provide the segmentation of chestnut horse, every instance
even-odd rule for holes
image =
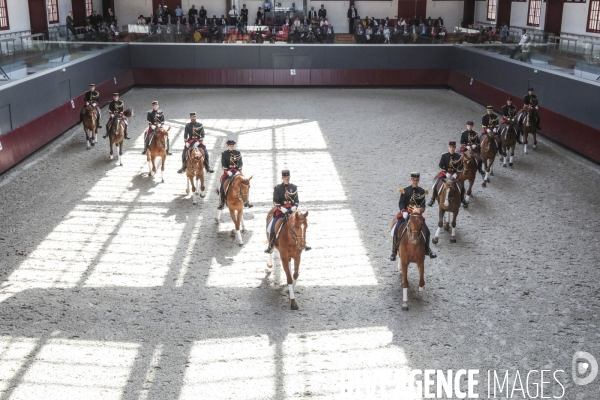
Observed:
[[[205,154],[203,149],[197,146],[189,150],[186,165],[187,185],[186,194],[190,194],[190,182],[192,187],[193,199],[193,204],[197,204],[197,197],[198,193],[197,186],[200,190],[200,197],[205,198],[204,190],[205,192],[204,179],[204,166]]]
[[[306,244],[306,233],[308,224],[307,220],[308,212],[301,213],[297,210],[285,217],[280,219],[275,227],[276,232],[280,229],[279,235],[274,242],[274,247],[278,250],[283,268],[285,272],[288,286],[291,305],[291,310],[299,310],[295,297],[294,290],[299,274],[299,268],[302,252],[305,248]],[[266,227],[268,227],[276,208],[272,208],[269,212],[266,219]],[[270,252],[267,264],[268,269],[273,267],[273,254]],[[290,270],[290,265],[291,259],[294,259],[294,273],[292,277]],[[267,233],[267,241],[270,236]]]
[[[238,243],[241,247],[243,245],[243,241],[240,228],[245,232],[245,228],[243,218],[243,212],[244,204],[249,202],[250,181],[252,177],[246,179],[241,173],[235,175],[232,177],[226,199],[226,204],[229,210],[232,221],[234,222],[235,228],[234,232]],[[216,222],[219,224],[222,210],[217,210]]]
[[[155,158],[160,157],[161,159],[161,182],[164,183],[164,170],[167,153],[166,152],[169,127],[165,129],[161,126],[157,126],[147,150],[146,154],[149,171],[148,177],[152,177],[157,171],[155,163]]]
[[[507,118],[505,124],[500,132],[505,152],[505,155],[503,159],[503,167],[507,167],[507,160],[509,166],[512,167],[513,165],[514,153],[517,141],[518,133],[515,126],[515,118]],[[510,150],[510,160],[509,157],[508,150]]]
[[[406,221],[398,228],[399,242],[397,252],[399,256],[398,266],[402,279],[403,296],[402,311],[408,311],[408,265],[411,263],[416,263],[420,277],[418,291],[422,292],[425,284],[424,277],[425,243],[425,234],[422,230],[424,218],[422,214],[423,209],[414,208],[410,210],[410,215],[407,222]],[[395,218],[392,223],[391,229],[393,235],[393,229],[398,220]]]
[[[535,116],[534,110],[536,109],[531,105],[526,108],[527,109],[520,111],[525,114],[523,118],[522,128],[524,149],[524,153],[527,154],[527,150],[528,138],[530,132],[533,136],[534,143],[533,148],[536,149],[537,147],[537,122]]]
[[[121,161],[123,143],[124,139],[125,123],[120,119],[114,119],[108,131],[110,151],[110,159],[113,160],[113,145],[117,146],[118,150],[118,161],[120,166],[123,165]],[[130,118],[133,114],[131,109],[126,109],[123,114],[125,117]]]
[[[452,216],[451,224],[452,228],[450,243],[456,243],[456,219],[460,209],[461,199],[458,186],[458,181],[451,178],[445,180],[442,190],[435,194],[439,205],[439,216],[438,227],[432,242],[437,245],[440,231],[443,226],[447,232],[450,228],[450,220]],[[444,220],[445,215],[447,212],[447,221]]]
[[[82,117],[83,128],[87,143],[87,148],[89,151],[90,146],[94,146],[97,141],[97,113],[95,107],[88,103],[85,108]]]
[[[469,198],[472,194],[472,190],[477,173],[477,161],[476,156],[471,149],[468,149],[462,153],[461,157],[461,161],[463,168],[459,178],[463,183],[464,190],[467,190],[465,197],[465,202],[463,205],[464,209],[468,207]],[[466,189],[465,181],[469,181],[469,185],[468,189]]]
[[[485,176],[483,181],[482,186],[486,187],[487,183],[491,182],[489,181],[489,175],[493,175],[493,165],[496,155],[498,151],[498,147],[495,138],[495,134],[492,132],[488,132],[481,138],[480,151],[481,156],[483,160],[483,165],[485,169]]]

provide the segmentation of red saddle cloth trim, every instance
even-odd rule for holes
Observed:
[[[228,174],[226,173],[231,171],[235,176],[235,173],[240,172],[236,169],[231,169],[224,171],[224,172],[220,179],[221,183],[225,178],[230,178],[226,175]]]
[[[278,216],[282,214],[283,214],[280,210],[278,206],[275,211],[275,215]],[[283,207],[287,209],[291,209],[292,206],[290,205],[283,205]]]

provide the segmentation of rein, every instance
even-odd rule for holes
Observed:
[[[239,200],[243,203],[249,202],[248,201],[250,184],[247,184],[243,183],[240,179],[240,183],[239,188],[238,188],[234,186],[234,188],[237,192],[238,200]],[[248,188],[245,192],[241,189],[244,187]],[[241,175],[236,175],[236,179],[239,176],[241,180]]]
[[[192,162],[192,166],[190,167],[190,171],[195,175],[197,171],[202,170],[202,163],[204,159],[204,156],[201,155],[199,159],[199,164],[198,162],[199,167],[196,167],[196,163],[194,162]],[[195,161],[193,157],[192,159],[193,152],[194,154],[194,148],[190,153],[190,160]],[[201,154],[203,153],[198,150],[198,153]]]
[[[288,228],[288,230],[291,234],[295,242],[296,246],[299,250],[303,250],[303,247],[300,246],[299,242],[300,238],[306,241],[306,234],[304,230],[304,234],[300,237],[294,232],[293,227],[296,225],[293,225],[290,221]],[[292,217],[290,216],[289,218],[286,214],[286,223]]]
[[[415,245],[418,244],[422,227],[422,216],[417,214],[417,215],[410,214],[409,221],[407,221],[407,226],[406,230],[408,231],[408,237],[411,243]],[[413,217],[415,218],[419,218],[421,221],[421,225],[420,225],[418,230],[415,230],[411,229],[410,225],[410,221]],[[414,234],[417,233],[417,239],[413,238],[413,234]]]

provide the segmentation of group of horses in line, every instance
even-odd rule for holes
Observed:
[[[303,213],[297,210],[278,221],[275,228],[278,233],[273,246],[278,250],[282,266],[285,272],[290,296],[290,305],[292,310],[299,310],[298,304],[295,298],[294,289],[299,276],[299,267],[302,253],[306,245],[306,233],[308,225],[308,211]],[[229,210],[234,226],[233,233],[239,246],[243,246],[242,234],[245,230],[243,215],[244,205],[249,202],[250,184],[252,177],[246,178],[242,173],[236,173],[231,177],[225,194],[226,198],[225,204]],[[204,169],[204,162],[206,155],[202,147],[194,146],[187,150],[186,172],[187,178],[186,194],[190,194],[191,187],[193,205],[198,204],[198,196],[205,198]],[[167,140],[170,127],[157,126],[150,141],[146,154],[149,171],[147,176],[152,177],[157,171],[155,159],[161,158],[161,181],[164,182],[164,170],[167,153]],[[121,160],[125,135],[125,122],[120,118],[114,118],[108,129],[110,152],[110,159],[113,160],[113,146],[117,147],[117,158],[119,167],[123,165]],[[83,110],[82,121],[88,149],[96,144],[98,131],[96,110],[93,106],[89,105]],[[268,256],[267,266],[269,272],[273,266],[273,253]],[[275,209],[273,208],[266,217],[266,228],[273,217]],[[128,118],[134,115],[132,109],[126,109],[123,114]],[[217,210],[216,223],[220,222],[221,210]],[[294,272],[289,271],[292,258],[294,262]],[[219,188],[216,195],[220,196]]]
[[[486,132],[482,137],[480,143],[480,153],[485,171],[482,186],[486,187],[490,181],[489,176],[493,174],[493,166],[496,156],[500,155],[503,167],[513,167],[514,156],[518,135],[522,133],[524,154],[527,154],[528,139],[529,134],[533,134],[533,148],[537,149],[537,124],[534,112],[536,103],[534,103],[521,111],[523,115],[507,118],[497,136],[493,131]],[[456,243],[456,221],[461,205],[461,191],[466,189],[464,208],[467,208],[477,173],[477,155],[473,149],[469,147],[462,152],[461,159],[463,170],[457,179],[450,177],[440,184],[435,196],[439,210],[437,228],[431,243],[437,244],[442,227],[446,231],[451,230],[450,243]],[[425,284],[424,277],[425,244],[422,232],[424,218],[422,214],[424,209],[415,208],[410,210],[409,219],[397,230],[400,237],[397,252],[398,256],[398,268],[401,274],[403,291],[403,297],[402,310],[408,311],[408,264],[416,263],[420,277],[418,291],[422,292]],[[392,222],[392,232],[397,221],[396,217]],[[520,128],[516,122],[520,120],[523,122]],[[469,183],[467,190],[465,182]]]

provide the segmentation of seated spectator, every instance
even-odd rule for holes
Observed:
[[[306,16],[305,15],[302,21],[301,20],[301,25],[306,26],[308,26],[310,23]]]
[[[219,37],[219,28],[216,23],[214,23],[211,25],[209,30],[211,43],[215,43],[218,41]]]
[[[439,36],[441,41],[445,41],[446,39],[447,34],[446,27],[444,26],[442,26],[440,30]]]
[[[383,23],[383,26],[386,27],[391,27],[391,22],[389,18],[390,17],[386,17],[386,18]]]
[[[437,17],[439,18],[437,19],[435,25],[440,28],[444,25],[443,23],[443,19],[441,17]]]
[[[226,42],[229,38],[230,34],[228,28],[226,24],[224,24],[220,26],[219,31],[219,41],[224,42]]]
[[[323,30],[326,42],[327,43],[332,44],[334,40],[334,29],[331,25],[327,24],[325,24]]]
[[[431,34],[434,39],[438,39],[439,37],[439,27],[435,26],[433,26],[432,29]]]
[[[227,20],[224,15],[222,15],[219,21],[218,25],[223,26],[227,26]]]
[[[293,24],[294,28],[298,29],[301,25],[301,23],[299,19],[299,18],[296,17],[294,20]]]
[[[376,44],[383,43],[384,39],[383,34],[383,27],[381,26],[380,25],[378,29],[373,29],[375,33],[374,34],[373,44],[374,43]]]
[[[283,26],[288,26],[288,27],[292,24],[289,18],[290,17],[286,17],[286,18],[283,23]]]
[[[373,41],[373,31],[371,27],[372,26],[367,26],[365,32],[365,39],[367,43],[372,43]]]
[[[256,26],[262,26],[264,23],[264,21],[260,18],[256,18],[255,23]]]
[[[146,18],[142,15],[141,14],[138,18],[137,24],[140,25],[146,25],[147,21],[146,23]]]
[[[273,24],[278,27],[282,26],[282,22],[279,16],[278,15],[275,19],[275,20]]]
[[[383,29],[384,43],[389,44],[391,43],[390,31],[390,27],[388,26],[384,26]]]
[[[392,34],[391,35],[391,41],[395,44],[397,44],[401,42],[403,37],[404,30],[404,26],[396,25],[393,30]]]
[[[365,42],[365,32],[364,28],[361,23],[361,25],[358,26],[355,32],[356,32],[356,39],[357,43],[362,44],[366,43]]]

